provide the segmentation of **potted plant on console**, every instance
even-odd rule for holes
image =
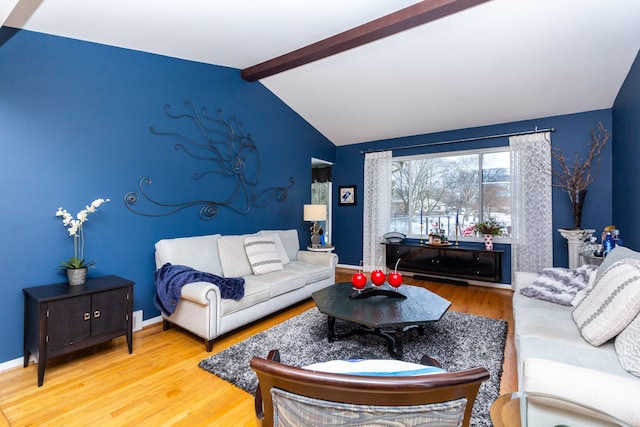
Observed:
[[[485,247],[486,250],[493,250],[493,240],[494,236],[502,236],[504,226],[494,218],[490,218],[486,220],[476,224],[474,227],[474,231],[484,235]]]
[[[95,200],[88,206],[76,214],[76,219],[61,207],[56,211],[56,216],[62,217],[63,224],[67,229],[70,235],[74,240],[74,255],[67,261],[61,262],[62,268],[66,270],[70,285],[82,285],[86,283],[87,269],[94,266],[95,261],[85,262],[84,255],[84,236],[83,225],[87,220],[89,214],[95,212],[100,205],[111,200],[99,198]]]

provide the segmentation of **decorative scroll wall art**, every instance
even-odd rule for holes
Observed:
[[[216,117],[209,116],[205,107],[198,111],[194,104],[185,100],[186,111],[181,114],[173,114],[171,105],[165,105],[164,112],[171,119],[188,121],[195,125],[194,135],[187,135],[185,131],[158,131],[153,126],[149,129],[154,135],[174,137],[182,141],[175,144],[175,149],[203,162],[203,170],[193,174],[193,179],[197,181],[210,174],[221,175],[228,183],[229,192],[222,200],[193,200],[176,203],[164,203],[151,196],[149,191],[152,181],[149,177],[142,178],[139,184],[139,191],[128,192],[124,197],[124,205],[134,213],[146,216],[166,216],[191,207],[200,206],[199,217],[204,220],[210,220],[218,215],[220,206],[241,214],[247,214],[251,207],[264,207],[273,200],[284,201],[288,195],[288,190],[294,185],[294,178],[290,176],[288,187],[272,187],[262,190],[258,190],[260,174],[260,160],[258,150],[249,133],[245,134],[241,130],[243,123],[238,121],[234,115],[227,119],[222,118],[222,110],[218,108]],[[137,205],[142,200],[155,205],[160,212],[143,212]],[[215,186],[218,192],[221,186],[218,181]]]

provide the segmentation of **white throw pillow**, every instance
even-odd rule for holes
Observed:
[[[300,249],[298,234],[297,229],[290,229],[288,230],[262,230],[257,234],[264,235],[268,235],[276,233],[280,236],[283,246],[287,253],[288,257],[291,261],[295,261],[297,258],[297,253]]]
[[[640,314],[615,338],[615,349],[619,360],[623,368],[632,374],[640,377]]]
[[[274,233],[272,234],[265,234],[266,238],[267,237],[273,238],[279,257],[283,265],[290,264],[290,259],[284,246],[281,239],[279,234]]]
[[[617,335],[630,324],[640,311],[640,261],[632,259],[626,259],[613,264],[598,277],[593,288],[573,311],[573,317],[583,337],[594,346],[599,346]]]
[[[256,275],[266,274],[270,272],[283,270],[283,266],[281,261],[273,238],[269,236],[253,236],[244,238],[244,246],[246,254],[253,272]]]
[[[222,236],[218,241],[218,248],[221,267],[225,277],[242,277],[252,275],[253,272],[244,248],[244,235],[229,235],[227,236]]]

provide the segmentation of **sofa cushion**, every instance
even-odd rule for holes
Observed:
[[[640,376],[640,314],[615,338],[615,349],[622,367],[633,375]]]
[[[283,270],[283,265],[279,256],[274,239],[269,236],[265,235],[263,236],[248,236],[244,238],[244,243],[245,251],[253,272],[253,274],[258,275],[265,274],[270,272]]]
[[[596,421],[602,413],[611,415],[630,425],[636,426],[640,425],[640,413],[637,409],[637,397],[640,392],[640,382],[633,378],[614,375],[573,365],[538,359],[527,359],[524,363],[524,383],[523,387],[529,403],[540,403],[546,405],[553,411],[557,408],[575,411],[595,419],[589,421],[579,422],[575,420],[568,424],[576,426],[595,425],[619,425],[619,423],[604,423]],[[535,418],[535,425],[556,425],[556,421],[550,424],[538,423],[539,419]]]
[[[573,311],[573,317],[583,337],[590,343],[597,346],[616,336],[634,319],[640,310],[640,260],[625,259],[615,263],[605,270],[596,281],[593,288]]]
[[[270,234],[278,234],[280,238],[289,259],[292,261],[297,259],[297,253],[300,249],[298,234],[297,230],[293,229],[288,230],[263,230],[257,233],[261,235]]]
[[[157,264],[157,269],[168,262],[174,265],[185,265],[200,271],[220,276],[224,275],[223,274],[218,254],[218,242],[221,237],[220,233],[214,235],[198,236],[160,240],[155,245]]]
[[[267,301],[270,297],[270,286],[262,282],[246,280],[256,276],[249,276],[245,281],[245,294],[243,298],[239,300],[225,299],[220,300],[221,308],[221,316],[225,316],[231,313],[233,313],[262,302]]]
[[[220,262],[223,274],[226,277],[241,277],[254,274],[246,254],[244,246],[244,241],[245,235],[230,235],[228,236],[222,236],[218,241],[218,246]]]
[[[619,361],[615,350],[613,341],[608,342],[599,347],[595,347],[591,345],[583,339],[582,342],[566,342],[553,338],[530,337],[521,337],[517,352],[520,363],[530,358],[536,358],[564,363],[630,378],[636,378],[628,372],[624,370]],[[518,374],[522,376],[521,365],[519,365]]]
[[[266,285],[269,290],[269,296],[270,298],[304,287],[305,283],[305,280],[303,275],[299,273],[290,271],[286,271],[275,271],[262,275],[245,277],[245,281],[251,283],[260,283]]]
[[[589,265],[584,265],[576,269],[558,268],[544,268],[534,282],[520,291],[523,295],[562,305],[569,306],[575,297],[577,292],[585,288],[589,280],[590,273],[598,268],[597,266]]]
[[[284,267],[286,271],[290,271],[297,272],[304,275],[304,279],[306,284],[314,283],[323,280],[331,278],[332,272],[332,268],[320,265],[312,264],[306,262],[298,261],[293,261]]]

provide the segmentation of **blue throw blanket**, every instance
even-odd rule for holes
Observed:
[[[174,265],[167,263],[154,272],[154,278],[156,289],[156,294],[154,297],[154,305],[166,315],[169,316],[174,312],[180,296],[182,287],[186,284],[200,281],[210,283],[217,285],[220,290],[222,298],[238,300],[244,296],[244,278],[226,278],[193,269],[193,268],[181,265]]]

